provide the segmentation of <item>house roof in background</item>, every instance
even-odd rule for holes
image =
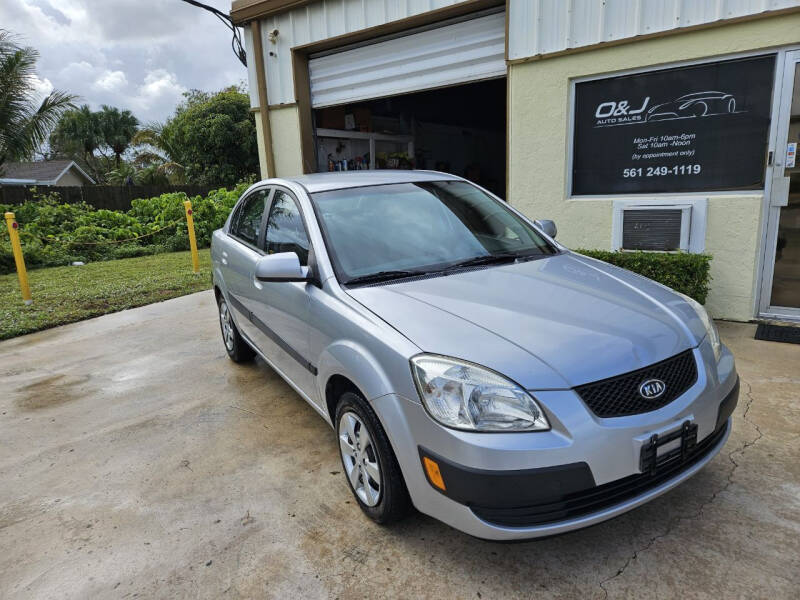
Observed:
[[[92,185],[96,182],[72,160],[53,160],[51,161],[29,162],[13,162],[2,164],[3,173],[0,177],[0,183],[22,182],[47,183],[53,185],[70,169],[74,169]]]

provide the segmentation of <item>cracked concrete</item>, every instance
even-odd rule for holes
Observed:
[[[752,325],[720,323],[722,337],[735,353],[743,387],[732,434],[724,451],[694,478],[649,504],[591,529],[530,543],[503,545],[474,540],[418,513],[391,529],[376,526],[360,515],[342,476],[334,438],[326,423],[263,363],[241,366],[230,363],[222,352],[211,293],[202,293],[0,343],[0,598],[286,598],[417,598],[675,598],[794,598],[800,579],[800,346],[754,341]]]
[[[610,597],[606,585],[613,580],[623,575],[630,564],[638,559],[640,555],[649,550],[657,541],[670,535],[675,525],[682,521],[696,519],[702,516],[705,508],[712,503],[732,485],[735,471],[740,465],[733,459],[734,454],[741,454],[749,447],[755,444],[763,435],[758,425],[748,419],[748,414],[753,403],[752,388],[749,383],[743,382],[744,399],[740,398],[740,402],[744,400],[744,409],[742,413],[742,419],[757,431],[757,436],[751,440],[745,440],[739,447],[735,448],[728,453],[728,458],[732,465],[728,472],[726,483],[722,488],[713,492],[706,501],[701,504],[695,513],[687,516],[680,516],[669,523],[665,531],[650,538],[642,548],[637,549],[613,575],[605,579],[599,584],[606,598]]]

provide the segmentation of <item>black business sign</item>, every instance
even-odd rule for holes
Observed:
[[[572,190],[573,195],[763,189],[771,110],[775,56],[769,55],[582,82],[575,85]]]

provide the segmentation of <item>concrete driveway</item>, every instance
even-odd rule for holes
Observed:
[[[753,341],[754,326],[722,323],[722,336],[735,352],[743,385],[733,433],[723,453],[693,479],[650,504],[590,529],[532,543],[503,545],[475,540],[417,513],[398,526],[382,528],[363,517],[346,487],[332,430],[265,364],[235,365],[224,354],[210,291],[0,343],[0,598],[258,598],[420,598],[607,598],[728,598],[797,598],[800,570],[800,346]]]

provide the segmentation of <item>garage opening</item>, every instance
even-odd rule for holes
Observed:
[[[316,136],[317,172],[329,171],[391,168],[410,169],[431,169],[460,175],[486,188],[501,197],[505,197],[506,141],[506,79],[500,78],[491,80],[314,110]]]
[[[396,168],[436,169],[466,177],[500,196],[505,197],[506,108],[505,14],[500,7],[360,44],[312,55],[309,61],[309,77],[317,171]]]

